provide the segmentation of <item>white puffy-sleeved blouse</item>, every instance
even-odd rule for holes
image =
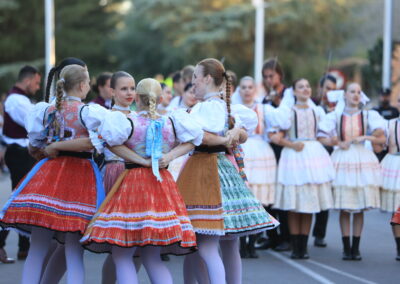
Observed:
[[[386,130],[386,125],[385,121],[379,114],[379,113],[373,110],[364,110],[352,114],[332,112],[326,115],[319,125],[318,137],[333,137],[337,136],[340,141],[348,141],[363,135],[369,135],[377,129]]]
[[[101,153],[104,149],[104,142],[111,147],[124,144],[130,139],[134,132],[145,131],[149,125],[143,122],[151,120],[145,117],[140,113],[134,116],[130,115],[127,116],[120,112],[110,112],[98,128],[97,142],[93,143],[96,145],[96,149]],[[203,139],[203,131],[200,125],[191,118],[188,113],[183,110],[176,110],[168,117],[160,116],[160,119],[165,119],[167,123],[171,122],[173,127],[173,131],[170,135],[176,135],[176,142],[183,143],[189,142],[195,145],[200,145]],[[165,142],[166,137],[164,137]]]
[[[75,138],[86,137],[90,136],[87,132],[96,131],[109,111],[99,105],[86,105],[81,102],[79,98],[73,97],[68,97],[65,101],[62,102],[62,110],[61,112],[64,118],[65,124],[65,128],[68,133],[63,140],[70,140]],[[47,138],[48,134],[46,128],[46,124],[49,114],[54,108],[54,103],[40,102],[34,106],[33,110],[28,114],[25,120],[25,127],[27,131],[30,144],[35,147],[42,148],[47,145]]]
[[[317,136],[317,133],[319,122],[324,118],[325,114],[322,108],[314,107],[300,108],[296,106],[291,107],[293,108],[281,107],[273,111],[269,119],[271,123],[271,126],[268,130],[268,132],[286,131],[286,137],[293,141],[296,140],[315,140]]]
[[[194,120],[199,124],[200,124],[203,130],[212,133],[220,135],[224,135],[226,129],[227,123],[227,110],[226,103],[222,99],[216,98],[212,98],[206,101],[198,103],[193,107],[190,113],[190,117]],[[250,109],[242,105],[238,104],[233,104],[235,105],[231,105],[231,114],[235,121],[235,127],[244,128],[248,133],[252,133],[257,126],[258,122],[257,114]]]

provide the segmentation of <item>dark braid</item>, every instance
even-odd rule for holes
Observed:
[[[56,87],[56,99],[55,108],[60,112],[62,107],[61,104],[63,100],[64,87],[65,83],[64,79],[61,79],[57,82]]]
[[[51,87],[55,72],[57,71],[57,68],[55,67],[53,67],[49,72],[47,79],[46,87],[45,92],[45,102],[49,102]]]
[[[225,72],[224,72],[223,76],[225,77],[226,81],[226,99],[225,97],[227,109],[228,115],[228,125],[229,129],[232,129],[234,126],[234,119],[231,114],[231,79],[229,75]]]
[[[62,60],[58,66],[51,68],[48,75],[45,91],[45,102],[49,102],[51,89],[52,83],[55,76],[55,80],[58,80],[60,76],[60,72],[62,71],[64,67],[75,64],[84,67],[86,66],[85,62],[77,58],[71,57]]]

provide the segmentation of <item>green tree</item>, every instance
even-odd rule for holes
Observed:
[[[381,38],[376,41],[376,43],[368,52],[368,58],[369,64],[363,67],[362,71],[363,77],[363,89],[368,91],[368,93],[378,93],[382,85],[382,75],[383,69],[382,71],[383,48],[383,41]]]
[[[124,0],[87,0],[83,1],[75,0],[54,0],[55,16],[56,62],[66,57],[79,57],[87,63],[90,73],[95,75],[104,70],[114,70],[116,66],[112,54],[108,53],[107,45],[108,39],[114,35],[116,26],[122,21],[120,7]],[[10,1],[6,0],[0,0],[0,21],[2,32],[2,38],[0,42],[0,92],[5,92],[12,84],[20,67],[25,64],[32,64],[43,69],[44,59],[44,0],[33,0],[29,1],[19,0]]]
[[[213,1],[195,0],[190,1],[180,0],[159,1],[155,0],[133,0],[133,9],[125,19],[125,28],[120,31],[114,43],[110,47],[121,63],[121,67],[140,77],[153,75],[160,72],[167,74],[187,64],[192,64],[205,57],[225,58],[227,67],[237,72],[240,76],[253,73],[254,27],[254,9],[249,0],[217,0]],[[338,47],[347,38],[353,26],[349,24],[349,20],[354,18],[352,9],[360,0],[353,1],[333,0],[320,1],[316,0],[271,0],[266,11],[266,56],[277,56],[286,69],[287,82],[300,75],[315,80],[326,70],[328,52]]]

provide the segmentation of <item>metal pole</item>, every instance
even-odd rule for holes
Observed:
[[[264,57],[264,18],[265,14],[264,10],[265,6],[263,0],[253,0],[253,4],[256,9],[256,13],[255,34],[255,46],[254,69],[254,76],[256,84],[260,84],[262,81],[262,68]]]
[[[46,76],[54,65],[55,63],[55,48],[54,25],[54,4],[53,0],[45,0],[45,68]]]
[[[391,71],[392,35],[392,0],[385,0],[384,13],[384,20],[383,43],[383,56],[382,71],[383,69],[382,76],[382,88],[391,88]]]

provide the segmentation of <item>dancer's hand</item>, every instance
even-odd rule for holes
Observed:
[[[351,142],[352,141],[340,141],[338,144],[338,145],[341,149],[345,150],[349,149]]]
[[[367,136],[360,136],[354,139],[353,140],[354,143],[362,143],[367,140]]]
[[[53,143],[49,145],[44,149],[44,153],[47,157],[52,158],[56,158],[58,156],[59,152],[56,148],[55,145],[55,143],[58,143],[56,142],[54,143]]]
[[[240,128],[234,128],[228,131],[227,130],[226,136],[229,140],[230,141],[229,144],[233,146],[235,146],[239,144],[240,136]]]
[[[151,158],[147,159],[144,159],[142,163],[141,164],[145,167],[151,167],[152,165]]]
[[[168,154],[164,154],[159,160],[159,168],[166,168],[169,164],[174,158],[170,153],[166,153]]]
[[[29,145],[28,148],[29,153],[34,159],[39,160],[40,160],[46,157],[46,156],[42,149],[34,147],[31,145]]]
[[[293,149],[297,152],[301,152],[304,148],[304,143],[300,142],[297,142],[293,143]]]

